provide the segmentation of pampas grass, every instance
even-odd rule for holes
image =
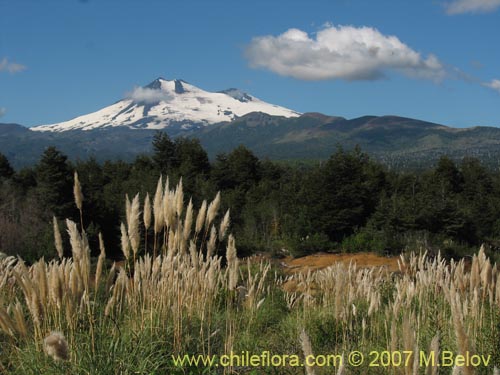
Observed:
[[[140,211],[139,194],[137,194],[129,205],[129,209],[127,213],[127,231],[129,240],[133,253],[134,264],[139,250],[140,240],[139,224],[140,218]]]
[[[63,334],[59,332],[53,331],[44,339],[43,343],[44,349],[47,355],[51,357],[56,361],[61,361],[69,359],[69,349],[68,344]]]
[[[59,228],[58,222],[55,216],[53,218],[54,242],[57,253],[60,259],[64,258],[63,257],[63,246],[61,234]]]
[[[100,371],[97,361],[108,369],[128,362],[131,350],[158,352],[154,359],[138,357],[143,372],[175,373],[182,371],[167,364],[157,367],[153,366],[168,354],[222,354],[250,349],[256,353],[271,349],[277,354],[290,354],[301,349],[304,355],[312,355],[312,343],[318,353],[345,353],[351,350],[370,351],[426,349],[437,354],[441,350],[495,355],[500,319],[500,285],[497,265],[491,263],[483,247],[473,258],[469,269],[464,260],[447,262],[439,255],[430,259],[425,252],[406,254],[400,258],[400,273],[390,273],[382,268],[360,268],[355,264],[336,264],[321,270],[302,273],[285,273],[265,260],[238,259],[237,240],[230,232],[229,210],[222,217],[219,212],[220,198],[219,192],[209,205],[204,200],[196,213],[191,199],[185,198],[181,182],[172,189],[159,178],[152,208],[147,195],[141,208],[138,194],[125,200],[126,214],[120,228],[122,252],[126,260],[125,266],[106,266],[104,238],[99,234],[99,255],[96,263],[91,262],[87,233],[71,220],[66,220],[67,232],[61,233],[54,218],[54,238],[59,260],[42,260],[30,265],[11,257],[0,260],[0,337],[2,341],[0,369],[33,366],[27,373],[58,373],[53,368],[44,368],[35,361],[30,365],[26,363],[27,352],[34,358],[44,349],[61,366],[62,359],[71,373]],[[142,207],[145,237],[150,223],[155,233],[153,254],[141,251],[140,211]],[[326,374],[328,369],[307,367],[291,369],[289,373]],[[416,370],[414,356],[406,369],[397,369],[396,373],[414,374]],[[63,235],[69,238],[71,257],[63,258]],[[360,373],[384,374],[384,370],[360,367]],[[438,368],[430,365],[419,371],[431,375],[438,374]],[[339,367],[336,374],[351,373],[351,368]],[[110,355],[99,355],[99,348],[110,348]],[[55,348],[66,342],[66,355]],[[121,355],[114,352],[121,345],[125,345]],[[467,367],[452,370],[473,373]],[[440,373],[451,373],[451,369],[439,368]],[[76,353],[70,360],[69,347]],[[496,362],[487,371],[493,373]],[[67,339],[57,332],[65,332]]]
[[[305,369],[307,375],[315,375],[315,372],[313,367],[307,364],[306,358],[307,360],[308,356],[309,358],[313,358],[314,356],[312,348],[311,341],[309,336],[306,332],[305,329],[302,329],[299,336],[301,346],[304,358]]]
[[[126,227],[124,223],[121,223],[120,229],[121,233],[121,249],[124,256],[126,260],[128,260],[130,256],[130,242]]]
[[[82,232],[84,230],[83,223],[83,199],[84,199],[82,191],[80,182],[78,176],[78,174],[75,170],[74,175],[74,189],[73,187],[74,197],[75,203],[79,211],[80,215],[80,220],[81,228]]]

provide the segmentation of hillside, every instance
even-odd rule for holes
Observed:
[[[297,117],[288,118],[280,116],[274,116],[259,112],[252,112],[234,120],[181,131],[177,128],[162,129],[172,136],[198,137],[211,158],[222,152],[228,152],[242,143],[251,149],[257,156],[276,160],[325,159],[339,146],[349,149],[357,145],[374,157],[393,167],[419,167],[432,163],[445,153],[458,160],[467,155],[478,157],[489,165],[496,166],[500,157],[500,128],[489,127],[454,128],[414,119],[394,116],[365,116],[353,119],[328,116],[317,113],[307,113]],[[0,152],[6,155],[14,166],[18,167],[35,163],[43,149],[53,144],[74,159],[84,159],[92,156],[99,160],[114,159],[132,160],[137,154],[150,152],[152,137],[159,130],[109,126],[92,130],[48,131],[33,131],[18,124],[0,124]]]

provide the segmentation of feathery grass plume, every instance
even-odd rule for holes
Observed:
[[[207,244],[207,251],[206,258],[207,260],[211,258],[214,254],[215,247],[217,238],[217,232],[215,228],[215,226],[212,226],[209,240]]]
[[[129,226],[131,213],[131,202],[129,198],[128,194],[125,194],[125,210],[127,227]]]
[[[230,223],[230,209],[228,209],[220,225],[219,232],[219,238],[221,241],[224,237],[226,233]]]
[[[433,338],[431,341],[429,349],[429,354],[434,355],[434,358],[439,358],[440,350],[439,340],[440,341],[439,333],[437,333]],[[437,363],[429,363],[427,366],[426,371],[426,375],[437,375],[439,367],[438,369]]]
[[[0,331],[2,331],[12,337],[15,337],[16,331],[14,322],[13,322],[8,313],[4,310],[2,306],[0,306]]]
[[[407,350],[411,352],[410,357],[412,358],[407,362],[413,364],[417,356],[416,352],[414,350],[416,344],[415,335],[415,331],[411,325],[411,321],[414,317],[412,313],[412,315],[406,314],[403,318],[403,346],[404,350]],[[413,375],[413,367],[409,365],[405,367],[405,375]]]
[[[83,255],[83,245],[81,236],[77,228],[76,223],[75,223],[69,219],[66,219],[67,229],[68,232],[70,237],[70,246],[71,244],[72,254],[74,259],[80,259]]]
[[[154,225],[154,230],[155,234],[160,232],[164,224],[163,209],[162,205],[163,197],[164,193],[163,188],[162,176],[160,176],[157,185],[156,191],[153,200]]]
[[[121,245],[122,251],[127,261],[129,259],[130,255],[130,243],[127,232],[126,228],[123,222],[122,222],[120,227],[121,233]]]
[[[106,279],[105,288],[105,290],[109,292],[115,280],[116,272],[116,262],[113,262],[113,264],[110,270]]]
[[[73,188],[75,203],[78,209],[82,211],[83,205],[83,200],[84,198],[82,193],[81,186],[80,182],[79,181],[78,174],[75,170],[74,175],[74,188]]]
[[[95,273],[95,288],[97,291],[99,287],[99,283],[102,273],[102,271],[105,259],[106,258],[105,249],[102,233],[99,233],[98,237],[99,241],[100,255],[99,255]]]
[[[47,355],[51,357],[56,361],[67,360],[69,359],[69,349],[68,344],[64,336],[61,332],[53,331],[44,339],[43,344],[44,349]]]
[[[484,292],[485,292],[491,288],[493,279],[493,269],[489,260],[488,258],[486,261],[485,259],[481,272],[481,280]]]
[[[195,232],[198,234],[203,229],[203,225],[205,221],[206,212],[207,208],[207,201],[205,200],[203,200],[202,204],[198,212],[196,222],[195,228]]]
[[[63,247],[61,234],[59,228],[58,222],[55,216],[53,216],[53,221],[54,241],[55,245],[58,255],[60,259],[63,259]]]
[[[474,255],[473,258],[471,267],[470,280],[470,289],[472,293],[472,290],[479,286],[480,282],[480,270],[479,261],[477,255]]]
[[[236,288],[238,280],[239,268],[239,262],[237,257],[237,253],[235,244],[235,240],[233,235],[229,235],[228,242],[226,251],[227,267],[229,272],[228,279],[228,289],[233,290]]]
[[[193,206],[192,199],[190,199],[186,212],[185,219],[184,218],[183,236],[183,240],[186,241],[188,240],[191,233],[193,217]]]
[[[150,198],[149,193],[147,193],[145,198],[144,205],[143,219],[144,225],[146,231],[150,228],[152,216],[151,215],[151,202]]]
[[[500,375],[500,370],[495,366],[493,371],[493,375]]]
[[[14,319],[17,332],[23,337],[27,337],[28,333],[27,334],[28,330],[23,311],[20,301],[16,301],[16,303],[14,306]]]
[[[133,199],[129,209],[130,211],[127,217],[128,235],[132,249],[134,258],[134,263],[138,252],[140,241],[139,225],[140,219],[140,213],[139,192]]]
[[[176,191],[166,190],[164,196],[163,205],[165,221],[165,227],[170,228],[176,225]]]
[[[460,296],[456,294],[454,299],[453,297],[450,302],[453,324],[454,325],[457,344],[460,354],[464,355],[470,350],[469,341],[464,325],[464,320],[462,308],[462,304],[460,300]],[[465,375],[472,375],[474,372],[472,368],[468,366],[464,366],[464,367],[460,369]]]
[[[304,355],[304,359],[311,358],[314,356],[310,339],[308,335],[305,330],[303,328],[299,336],[302,349]],[[306,359],[304,362],[307,375],[315,375],[315,372],[313,367],[308,365]]]
[[[50,290],[49,288],[51,298],[53,302],[59,308],[61,307],[63,299],[64,294],[63,289],[63,284],[68,284],[60,280],[63,279],[64,281],[65,273],[65,268],[66,264],[62,264],[60,268],[60,272],[56,272],[54,268],[50,274],[50,281],[49,279]]]
[[[168,227],[169,228],[171,223],[170,219],[170,215],[171,207],[170,209],[171,202],[170,198],[172,197],[170,190],[166,189],[165,189],[162,202],[163,215],[164,219],[164,230],[166,234],[167,232]]]
[[[182,177],[181,177],[178,184],[176,188],[175,195],[176,212],[179,219],[181,215],[183,210],[184,204],[184,197],[183,188]]]
[[[207,212],[206,220],[206,224],[207,228],[208,228],[217,215],[219,208],[221,199],[220,196],[220,191],[219,191],[213,201],[209,204]]]
[[[83,223],[83,211],[82,213],[83,205],[83,200],[84,198],[82,193],[81,186],[80,182],[79,181],[78,174],[75,170],[74,175],[74,190],[73,188],[75,202],[80,214],[80,220],[81,228],[82,232],[84,230]]]
[[[148,251],[148,231],[151,225],[152,217],[152,211],[151,202],[150,198],[149,193],[147,193],[144,202],[143,220],[145,230],[144,237],[144,245],[145,253],[149,252]]]

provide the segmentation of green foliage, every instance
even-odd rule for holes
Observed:
[[[69,217],[79,221],[79,214],[73,202],[72,185],[73,169],[79,173],[84,197],[84,226],[91,235],[90,242],[97,242],[97,233],[101,231],[109,246],[108,252],[113,258],[120,255],[119,227],[125,216],[122,203],[125,195],[139,192],[142,200],[147,191],[154,191],[158,175],[168,173],[172,186],[183,176],[186,200],[191,199],[198,208],[205,197],[214,197],[218,191],[222,191],[222,210],[231,209],[231,229],[238,239],[238,248],[241,255],[264,251],[278,256],[288,251],[298,256],[320,251],[340,250],[349,252],[373,250],[382,253],[398,253],[410,246],[424,246],[435,252],[441,250],[450,257],[468,253],[470,249],[484,242],[493,243],[500,240],[500,173],[489,170],[475,158],[466,157],[460,163],[443,156],[434,167],[421,172],[408,173],[389,171],[358,148],[351,150],[337,149],[325,163],[280,163],[258,159],[249,149],[240,145],[227,154],[219,154],[212,164],[198,140],[183,138],[171,139],[166,133],[157,132],[153,141],[154,152],[150,155],[139,155],[133,162],[109,161],[101,163],[92,158],[71,165],[64,154],[53,147],[46,148],[35,168],[26,168],[10,175],[8,161],[0,156],[0,168],[9,176],[3,183],[6,194],[2,204],[21,204],[29,212],[28,204],[41,210],[38,223],[23,228],[27,238],[37,238],[42,233],[49,233],[52,215],[62,218]],[[4,216],[6,224],[18,228],[14,233],[20,233],[21,223],[27,222],[15,214]],[[20,248],[3,239],[5,252],[16,253]],[[24,250],[34,256],[48,251]]]
[[[12,177],[14,173],[14,171],[5,155],[4,156],[1,152],[0,155],[0,182],[4,179],[8,179]]]
[[[314,233],[311,235],[307,235],[306,237],[298,238],[293,239],[289,241],[290,246],[290,250],[293,256],[298,257],[303,256],[314,253],[324,251],[328,251],[333,249],[334,245],[329,239],[325,233]]]
[[[36,186],[37,195],[40,200],[42,206],[52,213],[59,217],[71,217],[71,209],[73,200],[72,189],[73,185],[72,180],[73,173],[66,156],[59,151],[54,147],[48,147],[45,151],[35,169],[37,188]]]
[[[375,231],[367,229],[363,229],[348,237],[344,238],[341,244],[341,250],[347,252],[360,252],[371,251],[379,253],[384,253],[387,247],[387,243],[385,234],[381,231]]]
[[[174,143],[166,133],[162,132],[155,133],[152,143],[153,149],[153,160],[157,167],[163,174],[167,174],[170,170],[170,169],[176,165],[178,161],[177,161],[175,153],[175,147]]]

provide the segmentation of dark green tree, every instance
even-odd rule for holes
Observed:
[[[196,176],[207,176],[210,170],[210,165],[207,153],[202,147],[198,139],[181,138],[183,137],[175,139],[175,152],[178,170],[178,173],[184,178],[194,182]]]
[[[40,160],[35,169],[36,174],[37,194],[39,200],[41,204],[49,213],[55,214],[58,218],[72,217],[73,209],[73,174],[66,156],[59,151],[54,147],[48,147],[42,155]]]
[[[372,165],[367,155],[363,153],[357,148],[353,151],[347,152],[340,148],[336,153],[332,155],[326,163],[314,171],[306,182],[301,194],[306,205],[310,223],[309,233],[324,233],[333,241],[339,241],[353,233],[355,229],[363,226],[374,211],[384,184],[383,172],[375,169]]]
[[[4,179],[9,179],[14,175],[14,171],[9,162],[6,156],[1,153],[0,154],[0,182]]]
[[[242,145],[240,145],[228,154],[221,154],[217,156],[215,165],[214,166],[213,175],[220,189],[224,190],[237,188],[245,192],[259,181],[260,177],[260,164],[259,160],[249,149]]]
[[[152,158],[156,166],[161,173],[165,175],[171,172],[172,169],[178,167],[178,162],[176,154],[176,148],[174,143],[166,133],[162,132],[155,133],[152,143],[153,149],[153,154]]]

